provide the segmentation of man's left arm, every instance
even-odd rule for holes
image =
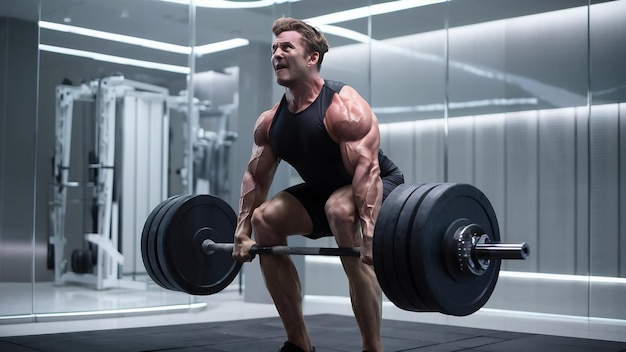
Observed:
[[[361,256],[362,261],[367,264],[373,264],[372,246],[375,224],[377,217],[381,207],[383,189],[378,162],[378,143],[376,143],[376,152],[372,156],[371,145],[353,145],[359,143],[347,142],[346,144],[347,157],[351,162],[355,164],[352,186],[355,201],[360,219],[362,233]]]
[[[361,255],[362,261],[367,264],[373,264],[372,247],[375,223],[381,206],[383,189],[378,159],[380,136],[377,119],[366,101],[351,87],[345,86],[328,109],[332,124],[331,130],[339,142],[345,167],[353,174],[352,189],[360,221],[362,234]]]

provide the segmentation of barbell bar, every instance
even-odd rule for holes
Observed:
[[[499,229],[494,210],[485,195],[475,187],[465,184],[440,183],[436,184],[404,184],[397,187],[382,204],[376,224],[373,245],[374,270],[381,287],[387,298],[402,310],[436,312],[459,316],[469,315],[481,308],[488,300],[496,285],[502,259],[526,259],[531,251],[526,243],[501,243]],[[236,216],[234,211],[225,201],[210,195],[173,196],[157,206],[147,218],[142,234],[141,243],[142,256],[148,275],[159,285],[167,289],[198,295],[207,295],[219,292],[229,285],[238,274],[242,264],[234,260],[232,256]],[[273,246],[267,247],[254,245],[251,254],[295,255],[360,256],[360,248],[328,248]]]
[[[360,250],[358,247],[354,248],[335,248],[313,247],[272,246],[261,246],[253,245],[250,249],[250,253],[256,255],[309,255],[328,256],[351,257],[360,257]],[[207,255],[211,255],[218,251],[232,254],[234,247],[234,243],[217,243],[209,239],[205,239],[202,244],[202,250]]]
[[[360,247],[355,247],[348,248],[346,247],[335,248],[331,247],[304,247],[282,246],[261,246],[253,245],[250,249],[250,253],[256,255],[311,255],[349,257],[360,257]],[[474,255],[483,260],[494,259],[507,259],[511,260],[520,259],[525,259],[529,254],[529,246],[525,243],[482,243],[476,242],[471,247],[471,251],[475,251]],[[209,239],[205,239],[202,244],[202,249],[205,254],[210,255],[217,251],[232,253],[234,249],[234,243],[217,243]]]

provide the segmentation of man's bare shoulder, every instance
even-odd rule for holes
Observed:
[[[364,101],[364,100],[361,96],[356,89],[349,85],[344,85],[338,94],[342,99],[348,102],[358,103],[360,100]]]
[[[255,143],[259,145],[267,144],[269,141],[269,129],[271,125],[274,116],[280,103],[276,103],[272,108],[261,113],[258,118],[255,125],[254,131],[254,135]]]
[[[334,95],[333,100],[327,111],[327,126],[335,136],[340,139],[357,140],[366,135],[370,130],[372,126],[374,116],[369,105],[353,87],[345,85],[338,94]]]

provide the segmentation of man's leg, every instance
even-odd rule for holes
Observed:
[[[382,291],[378,283],[373,267],[365,264],[357,257],[342,257],[341,260],[349,282],[350,296],[354,313],[362,335],[364,351],[384,351],[381,338],[382,302]],[[360,245],[361,239],[359,220],[352,192],[351,186],[346,186],[333,193],[327,202],[325,208],[331,229],[339,247],[356,247]]]
[[[311,351],[312,345],[304,320],[302,309],[302,289],[298,274],[294,264],[290,257],[286,255],[261,255],[260,263],[265,283],[280,316],[287,335],[287,340],[306,351]],[[314,227],[307,212],[300,202],[291,194],[284,192],[280,192],[273,198],[263,204],[254,211],[252,221],[254,238],[258,246],[272,246],[287,245],[287,236],[294,234],[310,233]]]

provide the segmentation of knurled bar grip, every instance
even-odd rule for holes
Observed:
[[[360,247],[348,248],[330,248],[308,247],[274,246],[259,246],[253,245],[250,250],[250,254],[293,255],[312,255],[335,256],[345,256],[360,257]],[[529,246],[525,243],[477,243],[474,248],[476,256],[482,259],[525,259],[529,253]],[[203,241],[202,245],[202,249],[205,254],[209,255],[215,251],[232,252],[234,248],[234,243],[216,243],[208,239]]]

